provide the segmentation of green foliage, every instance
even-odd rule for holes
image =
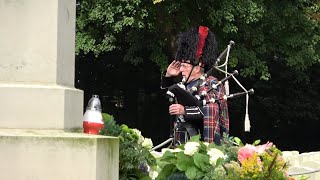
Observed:
[[[223,136],[220,149],[224,151],[227,157],[226,160],[226,162],[237,161],[237,155],[239,147],[243,147],[244,146],[240,138],[236,137],[231,137],[227,134],[224,133]]]
[[[284,62],[288,66],[303,70],[320,61],[319,52],[320,33],[319,26],[319,5],[317,1],[283,1],[279,2],[271,1],[236,0],[208,1],[189,0],[177,1],[148,1],[135,0],[129,1],[81,0],[77,8],[77,18],[76,53],[93,53],[97,56],[104,53],[119,49],[123,52],[123,60],[128,61],[136,65],[150,60],[157,64],[160,69],[164,69],[169,61],[174,57],[174,44],[176,36],[179,32],[200,24],[208,26],[217,34],[221,50],[226,46],[229,40],[233,40],[237,43],[230,58],[230,65],[241,70],[241,75],[245,77],[259,76],[262,80],[269,80],[271,76],[269,67],[274,59]]]
[[[198,151],[193,153],[192,155],[183,151],[188,151],[188,146],[182,145],[177,150],[179,151],[172,152],[168,150],[164,154],[160,159],[162,163],[159,164],[162,169],[157,179],[161,180],[167,177],[181,179],[199,179],[208,178],[209,173],[212,169],[210,168],[212,167],[209,161],[209,157],[210,157],[207,153],[207,146],[203,142],[199,141],[200,136],[193,136],[189,142],[190,142],[197,146],[198,144]],[[182,173],[180,172],[184,172],[184,176]]]
[[[102,113],[103,118],[105,127],[100,131],[101,136],[102,135],[114,136],[119,137],[120,141],[119,150],[119,179],[123,180],[130,179],[150,179],[149,175],[149,171],[150,167],[155,165],[155,158],[150,154],[149,149],[143,146],[139,136],[136,131],[123,124],[123,125],[119,126],[114,120],[113,116],[109,115],[110,114]]]
[[[122,133],[120,132],[122,131],[120,126],[116,124],[115,120],[114,122],[114,117],[108,114],[104,113],[102,113],[102,115],[104,122],[104,126],[108,128],[104,128],[100,130],[100,134],[105,135],[114,136],[118,136]]]
[[[117,48],[120,48],[119,44],[125,40],[126,36],[125,32],[128,27],[140,29],[145,28],[145,24],[144,20],[148,13],[141,5],[142,4],[140,0],[124,1],[113,0],[109,1],[102,0],[88,1],[84,0],[79,2],[77,9],[77,19],[76,23],[77,27],[76,44],[76,51],[78,54],[81,50],[85,53],[92,52],[97,56],[101,53],[105,52],[109,52]]]
[[[222,146],[218,146],[213,144],[204,143],[199,141],[199,137],[196,137],[192,140],[173,150],[167,149],[163,155],[163,156],[158,159],[158,164],[162,169],[157,179],[160,180],[168,178],[170,179],[174,178],[179,179],[194,179],[217,180],[224,179],[239,180],[254,179],[258,180],[263,179],[287,179],[285,174],[286,170],[286,163],[282,157],[282,152],[271,143],[267,143],[262,145],[257,145],[260,141],[259,139],[252,144],[248,144],[239,147],[236,143],[233,137],[231,137],[224,135]]]

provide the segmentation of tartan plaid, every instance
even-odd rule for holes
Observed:
[[[204,141],[211,143],[213,142],[217,144],[220,144],[221,136],[222,138],[223,133],[229,133],[229,121],[228,108],[227,101],[225,100],[220,100],[216,103],[210,103],[202,107],[203,113],[204,113],[203,124],[204,122],[203,135]],[[208,102],[210,98],[217,98],[222,99],[225,94],[225,89],[223,85],[219,86],[218,86],[217,90],[213,90],[207,95],[206,99]],[[218,82],[217,78],[211,76],[206,79],[206,85],[201,87],[200,88],[199,95],[202,91],[206,91],[212,86],[210,85],[215,84]]]
[[[203,131],[202,137],[205,142],[213,143],[213,142],[219,145],[222,137],[223,133],[229,133],[229,123],[228,106],[226,100],[220,100],[214,103],[210,103],[200,108],[204,114],[203,121]],[[217,98],[222,99],[225,94],[225,89],[223,85],[221,85],[215,90],[213,90],[207,94],[206,99],[207,103],[211,98]],[[206,84],[201,87],[199,87],[199,91],[197,93],[199,96],[203,91],[207,91],[210,88],[212,84],[216,84],[219,80],[215,77],[209,76],[206,80]],[[175,136],[175,140],[185,144],[186,132],[176,132]],[[187,89],[190,88],[193,86],[187,86]]]

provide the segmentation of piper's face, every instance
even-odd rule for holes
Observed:
[[[192,65],[187,63],[181,63],[180,70],[182,74],[183,77],[186,78],[187,78],[192,68]]]
[[[180,70],[182,74],[183,78],[187,79],[189,75],[190,71],[191,72],[191,74],[188,81],[189,82],[193,80],[194,80],[195,77],[197,72],[197,66],[195,66],[193,70],[192,69],[192,65],[187,63],[181,63],[180,68]],[[192,70],[192,73],[191,71]]]

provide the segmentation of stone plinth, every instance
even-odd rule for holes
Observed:
[[[0,124],[0,128],[39,129],[66,129],[64,130],[78,129],[82,129],[82,122],[83,96],[83,92],[77,89],[54,85],[17,84],[8,84],[0,83],[0,118],[1,116]]]
[[[118,179],[119,167],[119,143],[118,138],[66,132],[82,128],[83,106],[83,92],[74,88],[75,61],[75,28],[76,0],[0,0],[0,138],[0,180],[114,180]]]
[[[1,161],[0,166],[0,179],[7,180],[45,180],[117,180],[119,171],[118,169],[119,163],[119,142],[118,138],[105,136],[89,135],[81,133],[70,133],[61,131],[29,130],[0,130],[0,157]]]

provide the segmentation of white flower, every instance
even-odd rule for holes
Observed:
[[[153,180],[155,180],[159,174],[157,171],[151,170],[149,172],[149,177]]]
[[[215,148],[211,148],[207,153],[210,157],[210,164],[214,165],[213,166],[215,165],[217,160],[220,158],[226,158],[226,157],[221,150]]]
[[[209,145],[209,143],[207,142],[202,143],[207,146],[206,147],[210,146]]]
[[[200,144],[197,142],[187,142],[184,147],[185,148],[184,153],[185,154],[191,156],[196,152],[198,151]]]
[[[153,146],[152,140],[149,138],[144,138],[144,141],[142,142],[142,146],[148,148],[146,149],[151,149]]]
[[[132,129],[138,136],[139,137],[138,142],[140,145],[143,141],[144,143],[144,138],[141,134],[141,133],[142,132],[137,129]]]

